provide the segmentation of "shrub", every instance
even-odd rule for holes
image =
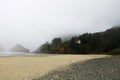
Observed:
[[[115,55],[120,55],[120,47],[115,49],[114,48],[111,52],[110,50],[110,54]]]

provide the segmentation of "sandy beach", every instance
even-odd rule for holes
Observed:
[[[87,60],[89,59],[100,58],[107,56],[105,55],[53,55],[51,56],[44,56],[40,57],[42,56],[35,57],[29,56],[25,57],[19,56],[21,57],[16,56],[4,57],[0,57],[0,80],[31,80],[35,78],[37,78],[44,75],[45,74],[46,74],[51,71],[62,67],[65,67],[73,63],[74,63]]]
[[[99,58],[87,60],[83,62],[80,62],[82,61],[76,63],[70,64],[68,68],[58,69],[50,72],[41,77],[33,79],[34,80],[120,80],[120,55],[116,55],[118,56],[112,56],[101,58]]]

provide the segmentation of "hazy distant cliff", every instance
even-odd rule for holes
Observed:
[[[0,52],[3,52],[4,50],[0,45]]]
[[[23,46],[19,44],[15,45],[13,48],[12,47],[10,51],[13,52],[24,52],[28,53],[29,51],[29,49],[28,49]]]

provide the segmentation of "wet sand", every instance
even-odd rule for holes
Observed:
[[[105,57],[107,55],[53,55],[51,56],[40,56],[36,57],[28,56],[24,57],[20,56],[21,57],[16,56],[4,57],[0,57],[0,80],[31,80],[36,78],[40,78],[39,77],[44,75],[45,74],[54,70],[62,67],[66,67],[66,66],[71,64],[74,63],[87,60],[90,59]]]

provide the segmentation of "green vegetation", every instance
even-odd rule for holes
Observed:
[[[39,52],[46,53],[55,53],[70,54],[80,54],[93,53],[110,52],[110,50],[113,55],[115,51],[116,53],[114,54],[118,54],[120,53],[120,49],[115,49],[116,48],[120,47],[120,26],[116,26],[118,27],[114,27],[103,32],[91,33],[85,33],[81,35],[72,37],[71,39],[66,41],[62,41],[62,39],[60,38],[54,38],[51,43],[48,43],[48,42],[44,44],[35,51],[36,52],[41,53]],[[114,48],[115,50],[113,50]]]
[[[120,47],[115,49],[114,48],[111,52],[110,50],[110,54],[115,55],[120,55]]]

